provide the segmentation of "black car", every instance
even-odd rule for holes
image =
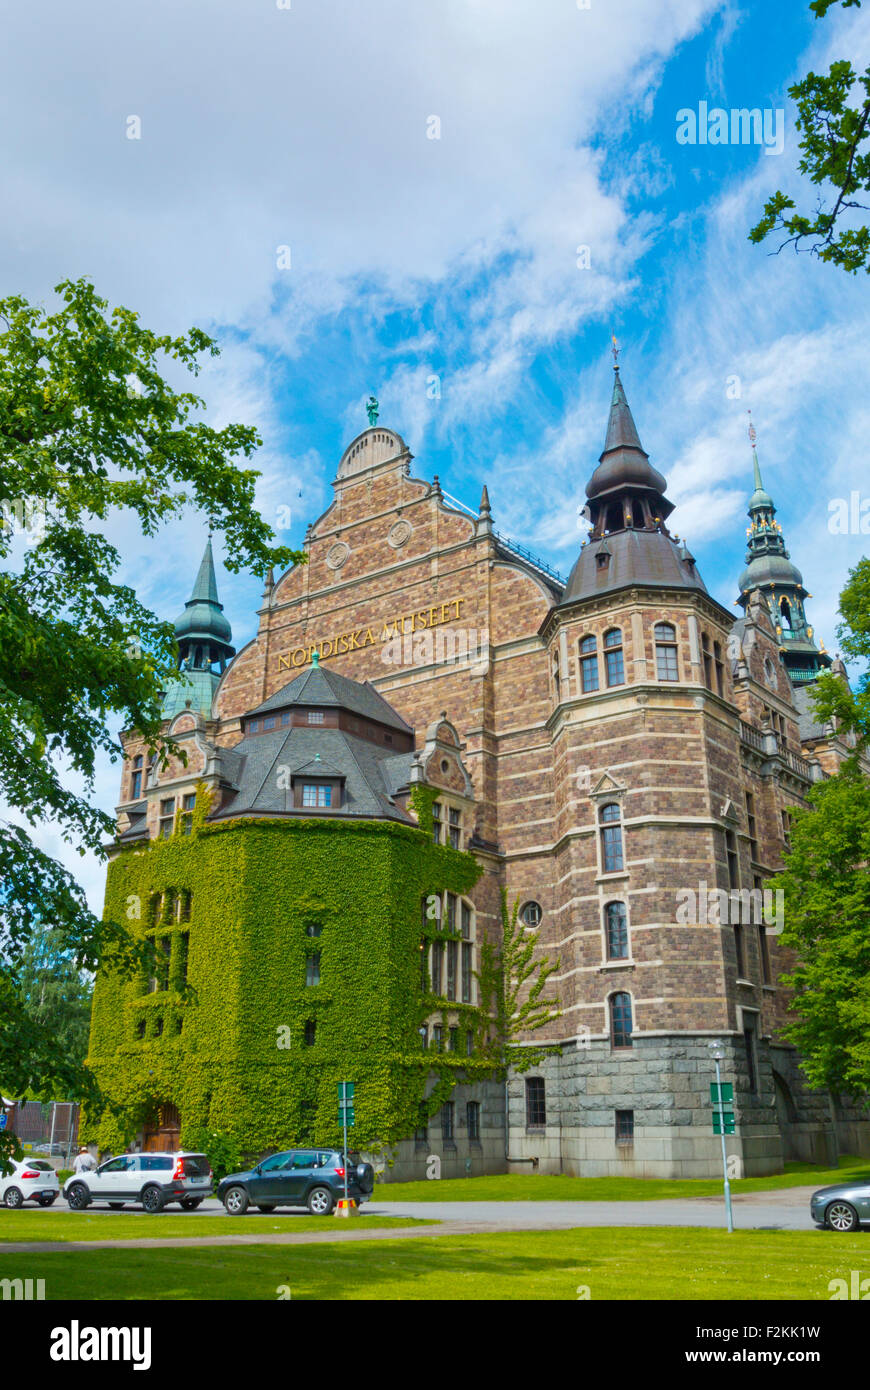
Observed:
[[[345,1197],[345,1180],[347,1184],[347,1196],[360,1205],[370,1197],[374,1187],[374,1170],[370,1164],[359,1162],[359,1155],[351,1153],[346,1160],[339,1150],[322,1148],[280,1152],[267,1157],[249,1171],[228,1175],[221,1180],[217,1194],[229,1215],[242,1215],[252,1204],[267,1213],[280,1206],[307,1207],[313,1215],[327,1215],[332,1211],[337,1201]]]

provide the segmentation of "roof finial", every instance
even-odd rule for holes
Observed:
[[[312,668],[316,670],[319,669],[320,654],[316,649],[312,650],[311,663]]]
[[[615,334],[611,333],[612,347],[612,353],[614,360],[614,371],[619,372],[619,367],[618,358],[620,350]]]

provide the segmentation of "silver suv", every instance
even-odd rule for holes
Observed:
[[[63,1194],[72,1210],[83,1210],[93,1203],[106,1203],[115,1210],[127,1203],[139,1203],[148,1214],[159,1213],[166,1204],[178,1202],[183,1210],[195,1210],[212,1191],[212,1176],[208,1159],[204,1154],[182,1153],[135,1153],[111,1158],[93,1171],[73,1174],[64,1184]]]

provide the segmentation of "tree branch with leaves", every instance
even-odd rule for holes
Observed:
[[[522,1074],[539,1065],[546,1056],[561,1054],[558,1044],[529,1045],[528,1037],[560,1019],[562,1010],[546,992],[551,977],[560,969],[560,959],[551,960],[541,952],[538,931],[525,925],[519,916],[519,898],[509,909],[506,890],[501,890],[501,919],[502,933],[500,943],[484,942],[481,948],[479,979],[481,1000],[485,1008],[492,1008],[495,1029],[482,1050],[490,1055],[498,1072],[505,1075],[510,1070]]]

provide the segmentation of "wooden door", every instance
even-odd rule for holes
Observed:
[[[176,1152],[180,1146],[180,1115],[175,1105],[167,1104],[160,1107],[157,1117],[144,1126],[143,1149],[147,1152]]]

